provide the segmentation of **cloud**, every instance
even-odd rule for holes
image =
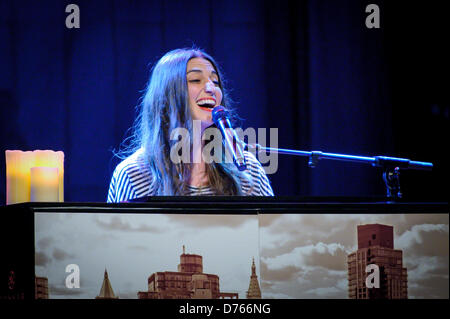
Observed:
[[[326,244],[321,242],[315,244],[297,247],[289,253],[274,257],[261,257],[261,274],[262,286],[269,296],[275,295],[279,293],[287,294],[292,298],[347,298],[347,252],[343,246],[337,243]]]
[[[168,214],[167,216],[171,222],[175,222],[181,224],[186,227],[199,228],[221,227],[236,228],[240,226],[249,221],[257,221],[258,216],[254,215],[244,215],[246,214],[238,215],[197,215],[175,214]]]
[[[342,215],[329,216],[331,215],[306,214],[304,215],[284,215],[278,218],[272,218],[273,224],[269,227],[261,228],[262,247],[264,255],[272,257],[290,252],[297,247],[312,245],[320,242],[327,244],[338,243],[347,249],[356,246],[356,226],[361,223],[359,219],[358,215],[345,215],[345,219]],[[266,217],[261,215],[260,223],[267,224]]]
[[[262,272],[261,278],[264,297],[269,296],[275,296],[279,294],[283,294],[289,296],[289,298],[304,299],[331,298],[347,298],[347,275],[345,271],[333,271],[325,269],[321,267],[309,267],[301,269],[303,270],[297,273],[294,277],[284,281],[285,278],[266,278]]]
[[[288,281],[296,278],[302,271],[302,269],[298,267],[290,265],[276,269],[270,269],[265,262],[261,260],[260,264],[261,270],[261,275],[264,279],[266,282],[271,281]],[[266,286],[268,286],[267,283]]]
[[[289,215],[270,215],[269,220],[264,215],[260,215],[260,224],[267,225],[260,229],[263,254],[268,257],[273,257],[291,252],[294,248],[321,242],[327,244],[338,243],[344,247],[346,251],[356,250],[357,238],[357,225],[373,223],[379,223],[394,226],[394,231],[397,235],[395,241],[395,248],[401,249],[406,246],[405,241],[409,235],[415,237],[418,245],[414,249],[422,249],[421,253],[427,253],[431,255],[440,254],[448,250],[448,216],[441,214],[430,214],[428,223],[427,220],[428,214],[414,214],[368,215],[312,214],[295,214]],[[427,225],[419,227],[414,222],[421,222],[425,224],[433,224],[430,222],[439,222],[439,229],[426,229]],[[429,237],[424,245],[420,245],[420,238]],[[430,245],[429,242],[438,243],[438,245]],[[436,230],[439,233],[431,233]],[[424,234],[415,234],[420,232]],[[411,230],[414,234],[410,234]]]
[[[334,287],[321,287],[317,288],[311,289],[305,292],[305,294],[315,295],[318,297],[322,298],[327,297],[325,298],[330,298],[333,296],[340,297],[338,296],[342,293],[341,292],[338,288]]]
[[[267,299],[292,299],[292,297],[286,294],[278,292],[279,293],[269,292],[262,292],[262,298]]]
[[[448,256],[449,248],[449,226],[442,224],[423,224],[414,226],[409,230],[405,231],[400,237],[396,239],[396,248],[405,250],[409,256],[413,256],[417,255],[426,256]]]
[[[56,248],[53,250],[52,257],[55,259],[59,261],[66,260],[64,259],[74,258],[74,255],[70,254],[63,250],[59,248]]]
[[[448,264],[449,246],[448,215],[440,214],[393,214],[385,215],[377,214],[353,215],[331,214],[293,214],[260,215],[261,275],[261,286],[264,290],[264,296],[275,296],[279,294],[286,294],[293,298],[347,298],[347,255],[357,249],[357,225],[376,223],[394,226],[394,248],[403,250],[403,262],[408,272],[408,293],[411,298],[429,298],[433,297],[448,298],[449,282]]]
[[[84,294],[86,292],[81,288],[66,288],[68,287],[57,285],[59,286],[54,285],[50,285],[49,288],[49,297],[54,296],[66,296],[70,298],[71,297],[78,297]]]
[[[404,263],[407,268],[408,276],[408,295],[413,298],[448,298],[449,294],[449,278],[448,267],[449,261],[448,257],[440,256],[417,256],[413,258],[407,259],[406,258]]]
[[[284,215],[278,214],[261,214],[263,215],[259,215],[259,226],[262,227],[270,227],[273,223],[282,216]]]
[[[267,257],[263,255],[262,259],[266,261],[269,268],[275,269],[277,268],[289,266],[295,266],[301,268],[301,266],[320,266],[332,270],[342,270],[346,269],[346,263],[347,253],[345,249],[342,245],[336,243],[326,244],[321,242],[311,245],[297,247],[288,253],[273,257]]]
[[[37,246],[42,249],[44,249],[48,248],[51,244],[53,240],[51,237],[44,237],[38,241]]]
[[[448,224],[421,224],[412,226],[409,230],[404,231],[396,240],[396,248],[403,250],[404,265],[407,269],[408,275],[408,295],[412,298],[448,298],[449,294],[449,229]]]
[[[413,228],[414,226],[418,225],[429,224],[433,225],[434,224],[438,224],[449,225],[449,214],[403,214],[401,215],[387,215],[386,218],[392,219],[392,224],[395,225],[394,229],[395,235],[401,236],[404,232],[409,230]]]
[[[332,270],[347,270],[347,256],[348,254],[343,246],[335,243],[327,245],[323,243],[318,243],[315,247],[315,249],[311,251],[309,255],[304,256],[305,260],[305,264],[311,266],[319,266]]]
[[[120,299],[137,299],[137,291],[129,291],[125,292],[115,293]]]
[[[417,281],[416,280],[417,285],[413,287],[409,287],[409,297],[414,298],[437,299],[449,299],[449,282],[448,275],[445,279],[441,276],[434,276],[432,275]]]
[[[145,246],[139,245],[132,245],[134,246],[130,246],[127,248],[134,250],[145,251],[149,251],[149,248]]]
[[[45,266],[51,262],[51,259],[43,252],[36,252],[35,255],[35,265],[38,266]]]
[[[52,283],[51,278],[49,278],[49,297],[52,299],[73,299],[89,299],[94,298],[99,293],[102,281],[93,285],[94,284],[88,284],[89,280],[84,272],[80,272],[80,288],[66,288],[66,279],[69,273],[65,273]]]
[[[159,228],[160,227],[151,226],[143,224],[134,227],[130,225],[130,223],[122,220],[119,216],[113,216],[108,223],[97,218],[95,221],[98,226],[106,230],[110,230],[130,232],[140,232],[159,233],[163,233],[163,229]]]

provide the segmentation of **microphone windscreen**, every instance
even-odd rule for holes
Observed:
[[[218,126],[218,122],[221,118],[225,118],[228,117],[228,113],[225,109],[224,107],[219,105],[219,106],[214,107],[212,111],[212,119],[214,123]]]

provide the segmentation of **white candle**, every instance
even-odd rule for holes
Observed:
[[[33,166],[38,167],[54,167],[58,168],[59,180],[59,201],[62,202],[64,201],[64,154],[62,151],[42,150],[36,150],[33,152],[35,157]]]
[[[7,194],[6,205],[24,202],[28,202],[30,198],[30,169],[34,160],[34,153],[30,151],[25,152],[17,150],[12,151],[7,149],[5,153],[6,157],[6,182]]]
[[[6,178],[7,194],[6,203],[7,205],[17,203],[30,201],[30,171],[32,167],[54,167],[58,169],[58,176],[59,188],[58,201],[63,202],[64,200],[64,153],[61,151],[44,150],[28,151],[24,152],[19,150],[6,150]]]
[[[30,171],[30,202],[59,202],[59,175],[58,168],[54,167],[32,167]]]

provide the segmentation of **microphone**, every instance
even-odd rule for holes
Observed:
[[[212,119],[214,123],[220,130],[224,138],[223,143],[227,151],[232,155],[234,164],[235,164],[240,172],[246,169],[246,164],[243,151],[240,140],[239,140],[235,131],[232,127],[230,122],[228,113],[223,106],[215,106],[212,111]]]

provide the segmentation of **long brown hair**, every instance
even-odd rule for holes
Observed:
[[[193,58],[203,58],[209,61],[213,66],[218,75],[220,87],[223,93],[222,105],[227,109],[233,120],[238,119],[235,111],[230,105],[231,101],[224,87],[222,74],[213,58],[202,50],[198,49],[185,48],[171,51],[165,54],[154,66],[140,106],[139,112],[133,129],[133,133],[128,151],[133,152],[140,148],[144,148],[144,155],[148,163],[152,178],[151,187],[155,189],[155,195],[183,195],[188,185],[187,177],[191,169],[191,163],[173,163],[170,158],[170,151],[175,142],[171,140],[170,135],[175,128],[186,128],[192,137],[192,118],[190,114],[186,70],[188,61]],[[205,165],[210,187],[219,195],[242,195],[242,179],[249,180],[248,173],[238,171],[234,164],[223,161],[219,163],[214,162]]]

